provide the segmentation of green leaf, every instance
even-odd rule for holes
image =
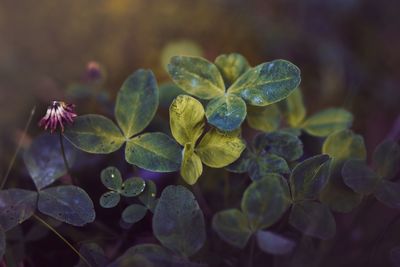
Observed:
[[[217,168],[221,168],[226,166],[230,164],[239,158],[241,153],[246,147],[244,142],[235,132],[231,133],[226,133],[219,131],[215,129],[212,129],[205,134],[196,148],[195,152],[200,158],[203,163],[210,167]]]
[[[153,181],[149,180],[146,180],[146,185],[144,191],[139,195],[139,199],[150,211],[154,212],[157,200],[156,198],[157,190],[156,185]]]
[[[376,171],[378,175],[385,179],[391,179],[395,177],[400,168],[400,148],[399,144],[394,141],[390,140],[386,140],[379,144],[376,148],[373,155],[373,166]]]
[[[234,162],[226,167],[226,170],[230,171],[228,172],[239,173],[245,173],[248,171],[249,167],[252,157],[254,157],[253,153],[247,148],[242,152],[242,153],[239,158],[239,159]]]
[[[359,160],[351,159],[346,161],[342,169],[342,173],[343,179],[345,184],[356,192],[362,194],[369,194],[374,192],[378,184],[381,179],[376,173],[367,166],[364,160]]]
[[[247,106],[247,122],[251,128],[264,132],[273,132],[279,128],[281,115],[276,105],[272,104],[267,106],[262,107],[254,106]]]
[[[49,216],[66,223],[76,226],[82,226],[95,220],[95,212],[93,203],[90,198],[84,190],[76,186],[70,185],[65,186],[60,186],[48,188],[41,191],[39,193],[38,207],[39,211]]]
[[[320,196],[320,200],[334,210],[340,212],[349,212],[357,206],[361,201],[362,197],[363,196],[355,192],[344,183],[341,172],[344,162],[349,159],[357,159],[364,160],[366,157],[366,150],[362,136],[355,134],[350,130],[342,130],[329,135],[326,139],[323,145],[322,152],[332,157],[332,160],[330,168],[330,177],[327,184],[321,192]]]
[[[191,185],[195,184],[201,175],[203,171],[203,165],[200,158],[194,151],[194,146],[190,143],[186,143],[185,146],[183,150],[183,156],[181,168],[180,173],[185,182]]]
[[[189,190],[182,186],[174,186],[170,185],[165,188],[162,193],[155,210],[153,218],[153,230],[154,234],[161,244],[175,252],[179,253],[185,256],[190,256],[194,254],[203,246],[206,239],[204,216],[194,196]]]
[[[2,226],[0,224],[0,259],[2,259],[5,253],[6,249],[6,237],[5,232]]]
[[[250,227],[253,231],[265,228],[272,225],[280,219],[280,218],[287,209],[289,204],[289,198],[287,190],[284,188],[281,179],[285,179],[278,174],[269,174],[262,179],[257,181],[253,181],[245,191],[242,198],[241,205],[242,210],[249,220]]]
[[[161,133],[145,133],[134,138],[128,141],[126,145],[125,156],[127,162],[135,165],[141,168],[155,172],[172,172],[177,170],[180,168],[181,160],[181,148],[175,141],[165,134]]]
[[[120,201],[121,198],[119,193],[114,191],[109,191],[102,194],[99,200],[99,204],[104,208],[112,208],[116,206],[117,206]]]
[[[228,86],[235,82],[238,78],[250,68],[250,66],[245,57],[237,53],[232,53],[230,54],[223,54],[217,57],[214,62],[216,66],[217,66],[223,77],[226,85]]]
[[[235,130],[239,128],[246,117],[246,103],[239,97],[235,95],[231,94],[225,94],[225,95],[215,98],[208,103],[206,109],[206,115],[208,122],[212,125],[216,127],[220,130],[229,132]]]
[[[336,225],[335,220],[333,216],[328,207],[322,204],[316,202],[307,201],[293,205],[292,210],[290,214],[289,220],[289,224],[300,231],[307,235],[326,240],[334,237],[336,230]]]
[[[293,161],[301,157],[303,153],[303,145],[300,139],[296,136],[286,132],[277,131],[277,132],[268,133],[264,134],[259,134],[255,139],[255,148],[262,149],[268,153],[272,153],[279,156],[284,158],[289,161]]]
[[[179,95],[172,103],[169,109],[171,131],[173,136],[177,141],[177,142],[183,146],[188,143],[196,143],[196,142],[203,132],[205,124],[205,114],[204,109],[201,103],[193,97],[185,95]]]
[[[39,190],[53,183],[57,179],[67,173],[62,155],[60,141],[57,135],[43,134],[34,139],[29,148],[24,152],[23,157],[26,166],[31,177],[34,182],[37,189]],[[64,150],[67,161],[71,165],[73,162],[75,155],[72,146],[68,143],[64,143]]]
[[[133,224],[143,219],[147,212],[147,208],[145,206],[138,204],[132,204],[127,207],[126,207],[122,213],[122,218],[125,222]]]
[[[352,124],[353,119],[353,115],[349,112],[343,109],[339,108],[331,108],[322,111],[311,116],[307,120],[303,122],[302,127],[307,133],[314,136],[323,137],[327,136],[333,132],[348,129]]]
[[[248,171],[249,175],[252,180],[259,180],[264,177],[272,173],[276,173],[285,174],[290,173],[289,167],[284,159],[280,157],[273,154],[264,154],[257,157],[251,160],[249,164]]]
[[[306,110],[303,102],[303,98],[302,93],[299,87],[298,87],[283,101],[279,102],[279,104],[281,108],[282,109],[288,123],[291,127],[295,127],[299,126],[304,119],[306,115]]]
[[[86,115],[80,116],[75,119],[73,124],[66,128],[64,133],[64,137],[79,149],[89,153],[106,154],[113,152],[119,149],[125,141],[125,139],[116,125],[109,119],[100,115],[90,114]]]
[[[387,206],[398,209],[400,208],[400,183],[398,182],[392,182],[387,180],[383,180],[377,187],[375,194],[376,198]]]
[[[120,89],[117,96],[115,110],[115,117],[126,138],[130,138],[134,135],[140,132],[146,128],[153,118],[158,108],[159,95],[156,79],[151,70],[139,69],[127,78]]]
[[[0,191],[0,225],[5,232],[20,224],[31,217],[34,213],[36,209],[37,192],[26,190],[14,188]]]
[[[325,186],[327,182],[329,177],[329,173],[330,161],[329,156],[321,154],[323,155],[317,155],[303,161],[295,166],[291,174],[290,179],[290,184],[292,195],[294,200],[313,199],[317,198],[320,191]]]
[[[279,234],[269,231],[263,231],[259,230],[256,235],[259,248],[263,251],[274,255],[283,255],[288,254],[293,250],[296,245],[296,243],[292,240],[285,237]]]
[[[137,196],[143,192],[145,188],[146,184],[144,180],[142,178],[138,177],[133,177],[124,181],[122,187],[120,191],[120,194],[126,197],[133,197]]]
[[[174,82],[181,88],[188,93],[202,99],[211,99],[215,97],[223,95],[225,91],[224,81],[217,67],[212,63],[202,58],[198,57],[178,56],[171,57],[171,60],[168,69],[169,74]]]
[[[122,179],[120,171],[116,168],[112,166],[111,166],[102,170],[101,175],[101,180],[104,186],[105,186],[109,189],[114,190],[118,190],[121,188],[122,184]]]
[[[230,209],[221,211],[215,214],[212,220],[212,226],[213,230],[217,233],[220,238],[226,242],[236,247],[243,249],[246,245],[252,233],[246,216],[240,210],[236,209]]]
[[[232,93],[240,95],[248,104],[258,106],[264,106],[272,104],[281,100],[289,96],[292,91],[297,88],[300,83],[300,71],[296,66],[289,62],[284,60],[275,60],[270,62],[264,63],[255,67],[250,69],[245,73],[228,89],[228,93]]]
[[[95,243],[85,243],[80,246],[80,247],[79,251],[81,255],[85,257],[85,258],[91,265],[92,266],[101,267],[105,267],[106,266],[108,261],[103,249],[98,245]],[[74,266],[77,267],[87,267],[87,265],[84,261],[80,260],[78,264]]]

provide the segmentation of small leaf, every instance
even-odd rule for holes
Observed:
[[[299,87],[298,87],[283,101],[279,102],[280,106],[282,109],[288,123],[291,127],[298,127],[304,119],[306,114],[306,110],[303,102],[303,98],[302,93]]]
[[[36,208],[37,196],[37,192],[21,189],[14,188],[0,191],[0,225],[5,232],[20,224],[31,217],[34,213]]]
[[[329,176],[329,171],[330,163],[329,156],[321,154],[323,155],[317,155],[303,161],[295,166],[291,174],[290,179],[290,183],[292,195],[295,200],[309,199],[313,199],[317,198],[320,191],[326,184],[328,180]]]
[[[249,167],[252,157],[254,157],[253,153],[247,148],[246,148],[242,153],[239,158],[239,159],[235,161],[231,164],[226,167],[226,170],[230,171],[228,172],[239,173],[245,173],[248,171]]]
[[[6,249],[6,237],[5,232],[2,226],[0,224],[0,259],[2,259],[5,253]]]
[[[203,171],[203,166],[200,157],[195,153],[194,152],[194,148],[192,144],[191,143],[187,143],[184,148],[183,152],[183,156],[181,168],[180,173],[182,177],[188,184],[192,185],[196,183],[198,179],[201,175]]]
[[[126,207],[122,213],[122,218],[125,222],[130,223],[135,223],[143,219],[147,212],[147,208],[145,206],[138,204],[132,204],[127,207]]]
[[[334,210],[340,212],[349,212],[357,206],[361,202],[362,196],[346,186],[343,180],[341,172],[344,162],[349,159],[357,159],[364,160],[366,157],[366,150],[362,136],[355,134],[350,130],[342,130],[329,135],[326,139],[323,145],[322,152],[332,157],[332,160],[330,168],[330,177],[327,184],[321,192],[320,196],[320,200]]]
[[[80,247],[79,251],[81,255],[85,257],[85,258],[91,265],[92,266],[101,267],[105,267],[106,266],[108,261],[103,249],[98,245],[95,243],[85,243],[80,246]],[[79,262],[75,267],[87,267],[87,264],[81,260]]]
[[[235,82],[238,78],[250,68],[250,66],[246,59],[241,55],[237,53],[233,53],[229,54],[223,54],[219,56],[215,59],[215,65],[217,66],[223,77],[226,85],[230,85]]]
[[[245,73],[228,89],[228,93],[232,93],[240,95],[248,104],[258,106],[264,106],[272,104],[281,100],[289,96],[292,91],[297,88],[300,82],[300,71],[296,66],[289,62],[284,60],[275,60],[270,62],[264,63],[255,67],[250,69]]]
[[[276,130],[279,128],[280,120],[281,115],[276,105],[272,104],[264,107],[250,106],[247,107],[247,122],[251,128],[264,132],[271,132]]]
[[[58,186],[45,189],[39,192],[38,209],[43,213],[56,219],[75,226],[82,226],[95,220],[95,213],[93,203],[90,198],[84,190],[76,186],[70,185]]]
[[[339,108],[331,108],[322,111],[309,117],[302,125],[302,128],[309,134],[315,136],[323,137],[327,136],[333,132],[347,129],[351,126],[353,119],[353,115],[349,112],[343,109]]]
[[[290,253],[294,248],[296,244],[294,241],[283,236],[270,231],[263,231],[259,230],[256,235],[259,248],[263,251],[274,255],[284,255]]]
[[[153,181],[149,180],[146,180],[146,185],[144,191],[139,195],[139,199],[149,210],[153,212],[156,205],[157,200],[156,198],[157,190],[156,185]]]
[[[351,159],[346,161],[342,169],[342,174],[345,184],[358,193],[363,194],[369,194],[375,191],[375,189],[381,179],[365,164],[364,160],[359,160]]]
[[[307,201],[293,205],[289,220],[290,225],[307,235],[326,240],[327,239],[331,239],[335,235],[336,229],[336,225],[335,220],[328,207],[322,204],[316,202]]]
[[[101,180],[104,185],[105,186],[109,189],[114,190],[118,190],[121,188],[122,184],[122,179],[120,171],[116,168],[111,166],[102,170],[101,175]]]
[[[264,150],[269,153],[272,153],[284,158],[289,161],[293,161],[301,157],[303,153],[303,145],[301,141],[297,136],[290,134],[286,132],[277,131],[277,132],[262,134],[258,135],[255,140],[255,147]]]
[[[115,108],[115,117],[126,138],[130,138],[134,135],[140,132],[146,128],[153,118],[157,110],[158,106],[159,95],[156,79],[151,70],[139,69],[127,78],[120,89],[117,96]]]
[[[285,174],[290,173],[289,167],[284,159],[280,157],[273,154],[265,154],[256,157],[256,158],[251,160],[249,164],[248,171],[249,175],[252,180],[259,180],[267,175],[272,173],[276,173]]]
[[[246,117],[246,103],[239,97],[235,95],[231,94],[228,94],[215,98],[208,103],[206,109],[206,116],[209,123],[217,128],[222,131],[226,131],[230,132],[239,128]]]
[[[252,233],[246,216],[242,212],[237,209],[230,209],[221,211],[215,214],[212,221],[212,227],[221,239],[230,244],[236,247],[243,249],[246,245]]]
[[[373,166],[376,171],[378,175],[385,179],[391,179],[395,177],[400,168],[400,148],[399,144],[391,140],[386,140],[379,144],[376,148],[373,155]]]
[[[155,172],[172,172],[178,170],[181,164],[181,149],[177,143],[164,133],[153,132],[155,133],[146,133],[138,136],[128,141],[126,145],[125,154],[126,161],[131,164],[133,164],[141,168]]]
[[[400,207],[400,183],[398,182],[392,182],[387,180],[383,180],[377,187],[376,192],[375,190],[375,195],[377,199],[389,207],[399,209]]]
[[[117,206],[120,201],[121,198],[119,193],[114,191],[110,191],[103,193],[100,198],[99,203],[103,208],[112,208],[116,206]]]
[[[67,173],[61,150],[60,139],[57,135],[43,134],[33,140],[33,142],[23,155],[24,161],[30,175],[35,184],[36,188],[39,190],[53,183],[57,179]],[[75,155],[72,147],[67,141],[64,145],[64,150],[66,158],[69,164],[72,164]]]
[[[177,142],[183,146],[187,143],[195,143],[200,136],[203,132],[205,124],[205,114],[204,109],[201,103],[193,97],[185,95],[179,95],[172,103],[169,109],[171,131],[173,136],[177,141]]]
[[[122,195],[126,197],[132,197],[137,196],[143,192],[145,188],[146,184],[144,180],[142,178],[138,177],[133,177],[124,181],[120,192],[121,194]]]
[[[81,150],[91,153],[102,154],[107,154],[115,151],[119,149],[125,141],[125,139],[116,125],[109,119],[100,115],[91,114],[80,116],[75,119],[73,124],[66,128],[64,135],[68,141]]]
[[[202,99],[211,99],[224,94],[225,88],[223,79],[217,67],[212,63],[202,58],[198,57],[176,56],[171,58],[170,64],[168,66],[168,71],[173,81],[180,87],[189,94],[190,94]]]
[[[212,129],[204,135],[200,142],[195,151],[200,158],[203,163],[210,167],[217,168],[221,168],[226,166],[230,164],[239,158],[241,153],[246,148],[244,141],[238,137],[236,133],[224,133],[219,131],[215,129]]]
[[[241,205],[242,210],[249,220],[250,226],[253,231],[265,228],[277,222],[287,209],[289,204],[287,192],[282,183],[281,179],[285,179],[278,174],[270,174],[257,181],[253,181],[245,191],[242,198]]]
[[[154,213],[153,220],[153,228],[154,234],[161,244],[175,252],[179,253],[185,256],[190,256],[194,254],[203,246],[206,239],[204,216],[194,196],[189,190],[182,186],[174,186],[170,185],[165,188],[162,193]]]

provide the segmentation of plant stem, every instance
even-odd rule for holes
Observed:
[[[10,173],[13,165],[14,165],[16,158],[21,148],[26,134],[35,112],[36,108],[36,106],[34,106],[31,111],[30,115],[26,124],[22,135],[20,139],[19,140],[17,147],[13,155],[7,170],[5,175],[0,185],[0,190],[2,190],[6,183]]]
[[[75,247],[67,240],[54,228],[45,221],[35,214],[34,213],[33,217],[42,224],[56,235],[66,244],[70,247],[72,251],[78,255],[79,257],[87,266],[92,267],[92,266],[88,261]]]
[[[255,236],[252,236],[250,242],[250,250],[248,262],[247,266],[250,267],[254,266],[253,265],[253,259],[255,247]]]
[[[59,133],[59,138],[61,150],[62,155],[65,167],[66,167],[67,173],[71,176],[70,168],[66,157],[63,141],[63,135],[61,131]]]

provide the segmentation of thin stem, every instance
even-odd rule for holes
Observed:
[[[88,261],[76,248],[67,240],[55,229],[45,221],[35,214],[34,213],[33,217],[56,235],[66,244],[70,247],[72,251],[78,255],[79,257],[87,266],[92,267],[92,266]]]
[[[66,157],[64,146],[63,139],[63,135],[61,131],[59,133],[59,138],[61,150],[62,155],[65,167],[66,167],[67,173],[71,176],[70,168]]]
[[[6,183],[10,173],[13,165],[14,165],[16,158],[21,148],[28,129],[33,117],[36,110],[36,106],[34,106],[31,111],[30,115],[26,124],[22,135],[21,138],[20,138],[16,149],[11,160],[5,175],[0,185],[0,190],[2,190]]]
[[[250,267],[254,266],[253,265],[253,259],[255,247],[255,236],[253,236],[251,237],[250,250],[249,257],[247,266]]]

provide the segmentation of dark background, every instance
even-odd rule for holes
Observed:
[[[70,84],[81,80],[87,63],[93,60],[101,63],[107,71],[106,87],[112,99],[125,78],[137,68],[152,68],[160,82],[168,79],[160,60],[167,44],[188,40],[201,48],[201,53],[211,61],[220,53],[238,52],[247,57],[252,65],[279,58],[287,59],[299,66],[302,71],[301,87],[305,95],[305,101],[309,114],[326,107],[343,106],[355,114],[354,130],[363,135],[369,152],[387,136],[400,136],[400,1],[352,0],[277,0],[273,1],[215,0],[196,1],[182,0],[160,0],[156,1],[140,0],[88,0],[62,1],[0,0],[0,174],[3,175],[33,106],[37,105],[37,112],[28,133],[33,136],[39,132],[36,123],[51,100],[66,99],[65,91]],[[76,109],[81,114],[87,112],[87,108],[81,102]]]

